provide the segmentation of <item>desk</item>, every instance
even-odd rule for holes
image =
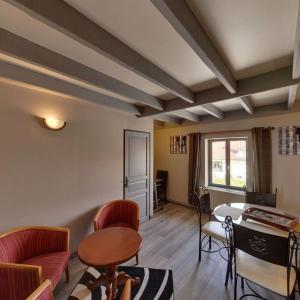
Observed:
[[[117,287],[124,284],[129,279],[132,281],[132,287],[140,283],[140,278],[133,279],[128,275],[123,272],[118,273],[117,270],[118,265],[130,259],[136,255],[141,247],[142,239],[138,232],[130,228],[116,227],[110,227],[98,231],[89,235],[80,242],[78,249],[78,256],[81,262],[88,266],[98,268],[102,267],[106,269],[106,273],[102,275],[93,282],[89,283],[88,287],[91,291],[101,285],[106,286],[106,291],[107,299],[114,299],[116,296]]]

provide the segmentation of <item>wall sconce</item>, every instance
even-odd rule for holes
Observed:
[[[61,130],[65,127],[67,123],[65,121],[56,119],[54,118],[46,118],[42,121],[44,121],[44,124],[47,129],[54,130],[56,131]]]

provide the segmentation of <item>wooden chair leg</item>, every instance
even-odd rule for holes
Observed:
[[[65,270],[66,280],[66,282],[69,282],[70,280],[70,274],[69,270],[69,266],[68,264]]]
[[[136,258],[136,265],[140,264],[139,263],[139,257],[137,253]]]

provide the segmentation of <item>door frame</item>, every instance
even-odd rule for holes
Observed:
[[[126,149],[125,144],[126,132],[134,132],[147,134],[149,138],[149,143],[148,147],[149,159],[148,163],[149,165],[149,177],[148,194],[149,196],[147,200],[148,203],[146,203],[147,209],[147,213],[148,221],[151,217],[151,214],[150,209],[151,209],[150,205],[151,199],[151,188],[152,184],[151,167],[151,132],[134,130],[128,129],[124,129],[123,134],[123,201],[125,198],[125,183],[124,185],[125,179],[125,158],[126,160],[125,153]]]

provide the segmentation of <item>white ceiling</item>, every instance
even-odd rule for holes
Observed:
[[[133,72],[113,62],[105,57],[54,29],[47,26],[43,23],[31,17],[22,11],[1,0],[0,1],[0,26],[5,29],[23,37],[33,42],[70,58],[120,80],[143,90],[154,95],[159,95],[167,93],[164,89],[137,75]]]
[[[216,46],[230,66],[236,79],[240,79],[276,69],[291,64],[295,35],[296,24],[298,8],[298,0],[209,0],[188,0],[188,1],[194,12]]]
[[[296,25],[298,0],[188,0],[188,3],[233,72],[235,78],[239,79],[277,69],[291,64]],[[110,0],[104,1],[94,0],[65,0],[69,4],[122,41],[185,85],[196,91],[215,86],[220,84],[215,76],[201,61],[188,45],[158,11],[149,0]],[[4,1],[0,0],[0,26],[35,43],[43,46],[140,89],[153,95],[166,99],[174,98],[166,90],[72,39],[42,23]],[[255,106],[268,105],[287,101],[288,88],[284,88],[250,96],[251,103]],[[241,106],[238,99],[232,99],[213,104],[222,111],[240,110]],[[199,107],[187,109],[201,115],[208,114]],[[101,89],[96,90],[106,94],[116,96],[109,92]],[[0,59],[8,59],[1,55]],[[47,72],[40,68],[39,72]],[[127,101],[133,102],[127,99],[117,96]],[[13,63],[24,64],[19,61]],[[93,89],[96,87],[84,86]],[[58,75],[47,73],[52,76]],[[71,80],[60,77],[64,80]]]
[[[215,75],[203,64],[192,50],[158,11],[149,0],[112,0],[108,1],[90,0],[67,0],[65,1],[81,12],[87,17],[111,33],[136,51],[187,86],[192,86],[215,78]]]

